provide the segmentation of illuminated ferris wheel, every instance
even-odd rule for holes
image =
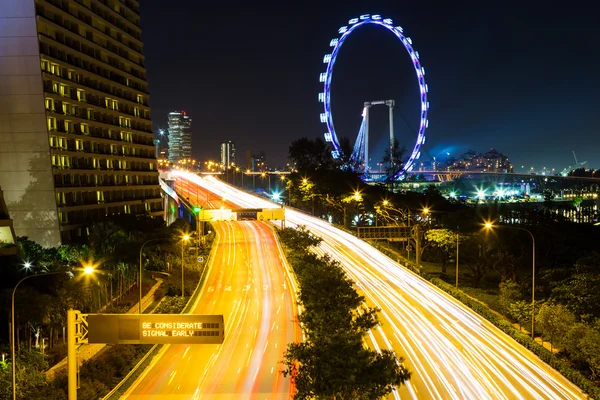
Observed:
[[[333,49],[330,54],[326,54],[323,59],[323,63],[327,64],[326,72],[320,74],[319,80],[324,84],[324,90],[320,93],[318,98],[324,105],[324,112],[320,114],[320,121],[326,124],[327,128],[325,135],[325,140],[333,145],[332,157],[340,158],[342,151],[335,129],[331,109],[331,83],[335,61],[341,46],[351,33],[360,27],[368,24],[372,24],[386,29],[393,33],[402,43],[409,55],[414,67],[419,85],[420,99],[420,122],[416,142],[409,158],[393,178],[403,180],[407,172],[412,170],[415,162],[420,156],[420,148],[425,142],[425,131],[428,126],[427,114],[429,107],[427,99],[428,87],[424,79],[425,72],[419,61],[419,55],[412,45],[412,40],[404,35],[402,27],[394,25],[392,20],[378,15],[366,14],[348,21],[348,25],[340,27],[338,32],[341,36],[330,41],[330,45]],[[364,171],[368,177],[369,167],[368,142],[368,107],[377,104],[387,104],[390,108],[390,147],[394,143],[393,130],[393,120],[392,116],[393,100],[387,101],[367,102],[363,111],[363,122],[351,158],[364,165]]]

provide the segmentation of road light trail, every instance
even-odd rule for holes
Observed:
[[[179,345],[165,346],[164,350],[143,373],[123,397],[130,399],[227,399],[235,398],[254,399],[291,399],[293,389],[289,379],[285,379],[280,375],[281,363],[287,344],[300,339],[299,329],[295,321],[296,309],[294,300],[295,288],[283,261],[272,230],[268,225],[258,222],[215,222],[214,226],[217,234],[216,249],[202,292],[191,313],[200,314],[223,314],[225,319],[225,342],[221,345]]]
[[[401,387],[398,392],[402,398],[465,399],[579,399],[587,398],[580,389],[490,323],[450,296],[404,268],[366,243],[324,221],[286,208],[286,224],[291,225],[304,225],[312,232],[324,239],[317,252],[329,254],[341,263],[349,275],[356,283],[358,290],[366,296],[369,304],[381,308],[382,328],[373,336],[379,347],[391,349],[405,357],[405,363],[414,373],[409,385]],[[179,179],[183,177],[193,183],[220,196],[224,196],[241,207],[250,208],[274,207],[273,203],[233,188],[213,178],[204,179],[188,173],[174,172]]]

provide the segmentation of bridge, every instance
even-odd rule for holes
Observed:
[[[551,180],[571,182],[577,182],[579,181],[591,183],[596,183],[600,184],[600,178],[588,177],[565,176],[559,175],[543,175],[519,173],[494,172],[484,171],[445,171],[425,170],[423,171],[412,171],[408,173],[411,175],[421,175],[432,178],[431,180],[437,180],[443,182],[448,182],[459,178],[480,179],[485,178],[486,181],[497,182],[506,181],[506,178],[511,178],[521,180]]]

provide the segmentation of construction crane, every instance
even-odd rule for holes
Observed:
[[[564,176],[568,176],[571,172],[577,169],[587,169],[587,161],[579,162],[578,161],[575,151],[572,151],[574,158],[575,164],[564,169],[563,170],[560,174],[560,175]]]

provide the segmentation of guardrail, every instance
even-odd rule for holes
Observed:
[[[131,370],[112,390],[99,400],[109,400],[131,377],[144,363],[148,358],[151,355],[157,350],[163,347],[162,345],[155,344],[147,353]],[[203,271],[198,283],[192,295],[183,309],[180,314],[188,313],[191,307],[197,300],[207,274],[208,267],[203,269]],[[214,259],[214,253],[216,248],[213,244],[210,254],[207,258],[206,265],[208,266],[210,262]]]

